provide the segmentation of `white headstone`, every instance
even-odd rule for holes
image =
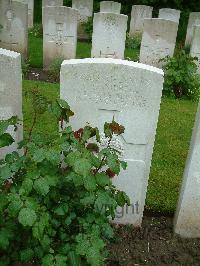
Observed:
[[[28,35],[28,5],[15,1],[5,0],[1,0],[0,3],[0,24],[3,28],[0,31],[0,47],[3,48],[17,52],[22,54],[23,60],[27,57]]]
[[[32,28],[33,27],[34,17],[34,0],[15,0],[13,1],[17,1],[28,5],[28,28]]]
[[[104,12],[113,13],[120,14],[121,10],[121,3],[116,2],[112,1],[104,1],[100,2],[100,12]]]
[[[93,27],[92,46],[91,57],[93,57],[97,58],[98,57],[124,59],[125,43],[126,37],[127,23],[128,17],[124,15],[117,14],[111,13],[95,13],[94,16]]]
[[[195,238],[200,237],[200,105],[199,105],[196,117],[195,125],[193,131],[189,152],[185,168],[181,190],[179,197],[179,200],[175,216],[174,223],[174,231],[178,234],[183,237],[188,237]]]
[[[133,36],[136,34],[142,34],[143,32],[144,22],[144,18],[152,18],[152,15],[153,7],[144,5],[133,5],[132,8],[131,16],[130,29],[129,35],[132,36]]]
[[[22,79],[21,62],[21,58],[20,54],[12,51],[7,50],[0,48],[0,120],[10,119],[13,116],[17,116],[22,120]],[[18,126],[17,131],[14,131],[14,127],[12,126],[9,127],[8,131],[17,142],[5,148],[0,148],[0,159],[4,158],[6,154],[16,150],[17,146],[17,143],[23,139],[23,126]]]
[[[63,0],[42,0],[42,25],[43,23],[44,12],[43,8],[47,6],[63,6]]]
[[[125,126],[125,133],[121,136],[116,136],[111,145],[122,151],[122,159],[128,162],[128,167],[126,171],[122,171],[119,176],[113,179],[116,186],[127,193],[131,201],[131,206],[118,210],[116,223],[130,223],[136,226],[141,225],[146,194],[148,180],[159,112],[163,83],[163,71],[156,68],[138,63],[122,60],[107,58],[101,58],[95,59],[84,59],[64,61],[61,67],[61,78],[60,97],[68,102],[76,115],[71,121],[74,131],[84,126],[89,122],[91,126],[97,126],[103,133],[103,126],[105,122],[111,122],[113,118],[119,123]],[[105,138],[101,139],[106,142]]]
[[[163,63],[164,62],[159,62],[159,60],[167,56],[173,56],[176,43],[176,40],[178,28],[178,23],[172,21],[159,18],[154,18],[150,19],[145,19],[144,22],[144,32],[142,37],[142,41],[140,51],[140,62],[146,64],[152,65],[158,67],[162,67]]]
[[[159,18],[170,20],[171,20],[175,22],[179,23],[180,15],[181,11],[179,10],[167,8],[163,8],[159,10]]]
[[[44,12],[43,29],[43,67],[48,68],[55,59],[70,59],[76,57],[77,37],[77,31],[78,11],[68,7],[48,6],[43,8]]]
[[[190,53],[192,57],[197,57],[198,59],[198,61],[194,61],[197,63],[198,69],[198,73],[200,73],[200,25],[196,25],[194,26],[194,30],[191,46]]]
[[[88,39],[89,37],[87,33],[86,34],[85,30],[83,26],[83,23],[86,23],[90,17],[91,19],[93,15],[93,0],[72,0],[72,8],[73,8],[77,9],[79,13],[78,22],[78,38],[81,39]]]
[[[190,13],[188,25],[187,30],[186,38],[185,42],[185,46],[191,45],[191,43],[193,35],[193,30],[194,30],[193,26],[196,25],[200,24],[200,12],[194,12]]]

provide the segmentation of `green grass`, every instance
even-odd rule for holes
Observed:
[[[35,37],[33,33],[29,32],[29,63],[31,67],[42,68],[43,64],[43,45],[42,38],[38,37]],[[76,58],[90,58],[91,56],[91,43],[89,42],[78,42],[77,45],[77,53]],[[126,49],[125,52],[125,58],[129,58],[133,60],[133,61],[137,61],[139,52],[137,49]]]
[[[197,104],[188,100],[177,100],[169,98],[163,98],[162,101],[154,151],[146,203],[147,207],[153,211],[173,212],[175,209],[179,191],[180,182],[182,177],[188,150]],[[59,84],[50,84],[43,82],[24,81],[23,86],[23,94],[24,125],[25,133],[30,127],[32,119],[32,110],[27,92],[32,88],[37,87],[40,92],[49,99],[54,99],[59,96]],[[47,113],[43,114],[37,122],[36,131],[45,133],[58,130],[58,125],[54,118]]]

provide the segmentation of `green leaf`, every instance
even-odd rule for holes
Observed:
[[[126,170],[127,168],[127,162],[123,161],[120,161],[121,166],[123,170]]]
[[[33,181],[31,179],[27,178],[26,177],[22,183],[19,193],[22,194],[27,195],[32,191],[33,185]]]
[[[34,210],[28,208],[25,208],[21,209],[19,213],[18,218],[19,223],[20,223],[24,226],[28,226],[32,227],[35,222],[37,218],[37,216]]]
[[[69,266],[81,266],[81,263],[80,256],[77,255],[76,252],[72,251],[71,250],[68,254],[68,256]]]
[[[13,143],[15,142],[15,141],[12,136],[8,133],[4,133],[3,135],[0,135],[0,148],[4,147],[9,146]]]
[[[56,255],[55,258],[56,262],[56,266],[66,266],[67,265],[66,261],[67,263],[67,257],[62,255]]]
[[[45,158],[45,149],[41,148],[40,149],[36,149],[33,154],[33,160],[37,163],[42,162]]]
[[[68,154],[65,160],[66,163],[70,165],[68,166],[74,166],[74,164],[75,164],[77,160],[81,158],[81,153],[78,151],[74,151],[76,152],[72,152]]]
[[[61,216],[65,215],[68,211],[68,205],[69,204],[65,203],[63,204],[62,204],[54,210],[54,214],[55,212],[56,214]]]
[[[2,167],[0,167],[0,178],[3,178],[1,179],[6,180],[12,177],[12,172],[9,165],[8,164]]]
[[[40,178],[36,180],[35,180],[34,184],[34,188],[37,192],[39,194],[43,196],[47,195],[49,191],[49,187],[48,180],[47,180],[44,178]]]
[[[90,174],[88,176],[87,174],[84,178],[84,187],[87,189],[85,190],[92,191],[96,190],[96,181],[95,176],[94,176]]]
[[[87,176],[90,172],[92,166],[89,160],[84,158],[83,158],[76,160],[76,161],[74,165],[74,171],[78,174],[82,175],[83,176]]]
[[[42,266],[53,266],[54,264],[54,259],[53,255],[49,254],[45,256],[42,260]]]
[[[21,251],[20,253],[20,257],[22,262],[28,262],[32,259],[34,255],[34,251],[30,248],[28,248],[26,249]]]
[[[96,180],[97,184],[103,187],[108,186],[106,185],[111,185],[112,183],[109,177],[104,173],[97,173],[96,176]]]
[[[20,210],[23,206],[23,203],[19,197],[16,197],[16,199],[11,201],[9,205],[8,206],[8,211],[11,216],[14,217],[18,214]]]
[[[107,162],[108,166],[114,173],[118,175],[120,171],[120,161],[119,163],[118,156],[115,154],[109,153],[107,157]]]

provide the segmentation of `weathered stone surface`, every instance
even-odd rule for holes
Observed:
[[[113,180],[117,187],[127,192],[131,200],[132,206],[118,210],[116,223],[130,223],[136,226],[141,225],[146,194],[148,180],[159,112],[163,82],[163,71],[159,69],[130,61],[107,58],[101,58],[93,59],[72,60],[64,61],[61,68],[61,78],[60,97],[68,102],[76,115],[71,121],[74,129],[77,130],[88,122],[93,126],[98,126],[103,133],[103,126],[105,122],[111,122],[113,118],[119,123],[124,125],[126,130],[123,136],[115,136],[111,145],[121,151],[123,159],[128,162],[128,167],[126,171],[122,171],[120,175]],[[106,142],[105,137],[102,136],[103,143]]]
[[[128,17],[124,15],[117,14],[111,13],[95,13],[94,16],[93,26],[92,47],[91,57],[95,57],[114,58],[123,59],[124,57],[125,43],[126,37],[127,23]]]
[[[34,15],[34,0],[15,0],[13,1],[17,1],[28,5],[28,28],[32,28],[33,27]]]
[[[63,7],[55,6],[56,7],[51,6],[47,6],[43,8],[44,13],[43,28],[43,67],[48,68],[52,62],[56,59],[70,59],[76,57],[77,37],[77,31],[78,11],[74,9],[62,6]]]
[[[44,12],[43,8],[47,6],[63,6],[63,0],[42,0],[42,25],[43,23]]]
[[[136,34],[142,34],[143,32],[144,22],[144,18],[152,18],[152,15],[153,7],[144,5],[133,5],[132,8],[131,16],[130,29],[130,33],[129,31],[130,36],[134,36]]]
[[[140,62],[145,64],[152,65],[158,67],[162,67],[163,63],[164,62],[159,62],[159,60],[167,56],[173,56],[175,47],[178,28],[178,23],[172,21],[159,18],[153,18],[151,19],[145,19],[144,22],[144,30],[140,51]]]
[[[198,69],[198,73],[200,73],[200,25],[195,25],[194,27],[194,31],[192,40],[190,52],[191,56],[199,58],[198,59],[198,61],[194,61],[197,63]]]
[[[185,46],[191,45],[191,43],[193,35],[193,30],[194,30],[193,26],[196,25],[200,24],[200,12],[191,12],[189,18],[189,20],[187,30],[186,38],[185,42]]]
[[[0,32],[0,47],[20,53],[22,53],[21,54],[24,60],[27,56],[28,36],[28,5],[15,1],[5,0],[1,0],[0,3],[0,24],[3,27]]]
[[[78,38],[81,39],[87,39],[90,37],[85,33],[84,28],[82,24],[88,21],[89,18],[92,18],[93,14],[93,0],[72,0],[72,8],[73,8],[77,9],[79,13],[78,22]]]
[[[121,10],[121,3],[116,2],[112,1],[104,1],[100,2],[100,12],[104,12],[113,13],[120,14]]]
[[[174,231],[178,234],[183,237],[189,237],[193,238],[200,237],[200,104],[197,111],[195,124],[191,141],[190,148],[185,168],[182,185],[174,221]]]
[[[22,81],[21,62],[21,58],[20,54],[12,51],[7,50],[0,48],[0,120],[7,119],[13,116],[17,116],[22,119]],[[23,138],[23,127],[20,125],[15,133],[13,126],[9,126],[8,133],[12,134],[13,138],[17,141],[15,143],[6,148],[0,148],[0,159],[4,158],[6,154],[16,150],[17,146],[17,142],[21,141]]]
[[[175,22],[179,23],[180,15],[181,11],[179,10],[168,8],[163,8],[159,10],[159,18],[171,20]]]

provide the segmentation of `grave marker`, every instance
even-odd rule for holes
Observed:
[[[200,73],[200,25],[195,25],[194,27],[194,31],[192,40],[191,45],[190,53],[192,57],[197,57],[198,59],[198,61],[195,61],[197,65],[198,69],[198,73]]]
[[[121,10],[121,3],[116,2],[112,1],[104,1],[100,2],[100,12],[106,12],[111,13],[120,14]]]
[[[95,13],[94,16],[93,26],[92,47],[91,57],[105,57],[105,58],[109,57],[115,58],[122,59],[124,58],[125,44],[126,37],[127,23],[128,17],[124,15],[117,14],[111,13]]]
[[[190,46],[191,44],[192,39],[193,35],[193,30],[194,30],[193,26],[196,25],[200,24],[200,12],[191,12],[189,18],[186,37],[185,44],[185,46]]]
[[[159,10],[159,18],[171,20],[175,22],[179,23],[180,15],[181,11],[179,10],[168,8],[163,8]]]
[[[0,47],[6,49],[14,51],[22,54],[23,60],[27,57],[28,35],[28,5],[15,1],[6,0],[2,0],[0,3],[0,24],[3,27],[0,32]]]
[[[78,11],[74,9],[62,6],[62,7],[54,6],[48,6],[43,8],[44,12],[43,29],[43,65],[46,70],[55,59],[70,59],[76,57],[77,35],[77,27]]]
[[[60,97],[68,102],[76,115],[72,118],[71,122],[74,130],[77,130],[88,122],[93,126],[100,128],[100,132],[103,132],[103,126],[105,122],[111,122],[113,118],[119,123],[125,125],[125,133],[121,136],[116,136],[112,142],[112,146],[116,148],[122,152],[122,159],[128,162],[128,167],[126,171],[122,171],[120,175],[113,180],[118,188],[125,191],[129,196],[131,200],[131,206],[124,209],[118,209],[116,223],[130,223],[136,226],[140,226],[142,219],[146,194],[148,180],[159,112],[163,83],[163,71],[159,69],[141,64],[124,60],[105,58],[93,59],[84,59],[64,61],[61,68],[61,78]],[[107,141],[101,133],[103,144]]]
[[[176,22],[159,18],[154,18],[150,19],[145,19],[144,22],[144,30],[140,51],[140,62],[146,64],[162,68],[163,62],[159,62],[159,60],[167,56],[173,56],[176,43],[177,32],[178,30],[178,25]]]
[[[174,221],[174,231],[178,234],[183,237],[188,237],[195,238],[200,237],[200,103],[197,111],[195,125],[193,131],[189,152],[186,164],[178,203]]]
[[[20,54],[12,51],[7,50],[0,48],[0,120],[8,119],[13,116],[17,116],[22,120],[22,79],[21,62],[21,58]],[[7,133],[10,133],[16,141],[16,143],[14,143],[8,147],[4,148],[0,148],[0,159],[4,158],[5,155],[17,149],[17,143],[23,139],[23,126],[19,124],[17,131],[14,131],[14,127],[10,126]]]
[[[142,34],[143,32],[144,22],[144,18],[152,18],[152,15],[153,7],[144,5],[133,5],[132,8],[131,16],[130,29],[129,35],[132,36],[133,36],[136,34]]]
[[[28,5],[28,28],[32,28],[33,27],[34,15],[34,0],[15,0],[13,1],[17,1]]]

